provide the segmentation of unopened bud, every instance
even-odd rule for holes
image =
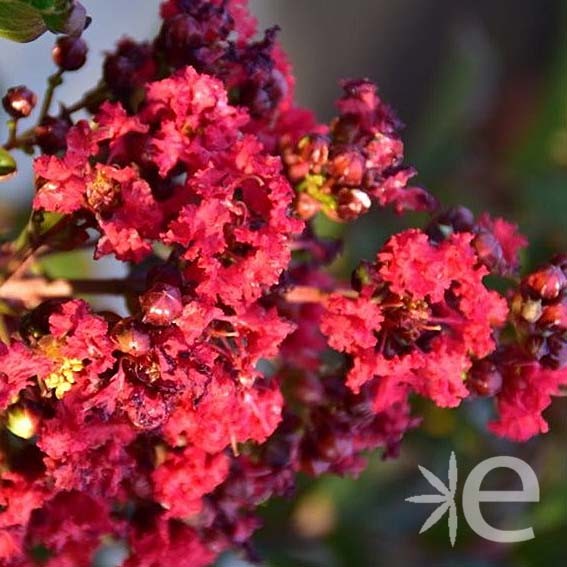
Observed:
[[[81,37],[63,36],[58,38],[52,52],[52,58],[56,65],[63,71],[74,71],[80,69],[85,64],[87,56],[88,48],[86,43]]]
[[[25,118],[31,114],[37,102],[37,97],[34,92],[22,85],[20,85],[9,89],[2,100],[3,107],[10,116],[15,119]]]
[[[179,288],[164,283],[154,285],[154,286],[140,297],[140,303],[143,313],[143,321],[151,325],[164,326],[173,322],[173,320],[180,316],[183,310],[182,297]]]
[[[349,221],[354,220],[363,214],[366,213],[371,206],[371,200],[367,193],[359,189],[352,189],[344,188],[339,191],[337,198],[338,205],[337,210],[337,214],[342,220]]]

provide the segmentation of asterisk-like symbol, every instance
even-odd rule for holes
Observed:
[[[439,504],[425,521],[420,530],[420,534],[425,532],[439,521],[448,510],[448,518],[449,534],[451,545],[454,546],[456,540],[458,520],[455,499],[457,484],[457,466],[455,454],[456,453],[452,452],[449,460],[448,479],[448,487],[435,475],[426,468],[419,465],[419,470],[425,478],[435,489],[439,491],[439,494],[428,494],[418,495],[406,498],[406,501],[414,503],[431,503]]]

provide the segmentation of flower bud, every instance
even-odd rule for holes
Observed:
[[[361,133],[361,126],[359,118],[355,115],[347,114],[336,120],[332,126],[332,134],[336,142],[344,144],[349,144],[356,143]]]
[[[140,297],[140,303],[143,313],[143,321],[151,325],[160,326],[164,326],[173,322],[176,318],[180,316],[183,310],[182,297],[179,288],[163,283],[154,285],[154,286]]]
[[[546,356],[542,357],[541,362],[544,366],[555,370],[564,368],[567,364],[567,338],[565,337],[565,333],[557,333],[550,336],[547,340],[549,352]]]
[[[37,96],[25,86],[22,85],[10,88],[2,99],[2,103],[5,110],[12,118],[16,119],[24,118],[30,115],[34,108],[37,102]]]
[[[525,281],[527,286],[536,296],[546,300],[551,300],[556,299],[567,286],[567,278],[559,266],[549,265],[527,276]]]
[[[126,96],[130,94],[132,90],[145,84],[155,78],[157,67],[153,57],[153,50],[151,46],[145,43],[138,43],[128,38],[119,42],[118,47],[115,53],[108,55],[104,63],[103,72],[104,81],[108,85],[112,92],[120,96]]]
[[[337,200],[338,204],[337,213],[340,219],[347,221],[354,220],[366,212],[371,206],[371,200],[367,193],[359,189],[342,188],[339,192]]]
[[[86,43],[81,37],[63,36],[58,38],[52,52],[52,58],[56,65],[63,71],[74,71],[80,69],[85,64],[87,56],[88,48]]]
[[[567,330],[567,303],[556,303],[558,304],[548,305],[543,308],[541,315],[537,322],[539,327]]]
[[[477,234],[472,243],[479,259],[490,271],[498,270],[502,266],[503,260],[503,253],[502,248],[499,242],[491,232],[483,230]]]
[[[453,207],[438,216],[428,227],[426,231],[429,237],[438,242],[445,240],[451,234],[457,232],[472,232],[474,228],[475,222],[473,213],[468,209],[459,205],[458,207]]]
[[[502,375],[494,363],[488,360],[481,360],[476,362],[471,369],[466,383],[470,391],[475,394],[482,397],[490,397],[494,396],[501,390],[503,381]]]
[[[141,327],[141,323],[131,318],[120,320],[113,328],[111,334],[112,339],[117,345],[119,350],[124,353],[135,357],[143,355],[148,353],[151,347],[151,341],[149,336]]]
[[[335,178],[339,184],[351,187],[358,187],[362,183],[365,170],[365,157],[355,148],[343,147],[336,151],[331,158],[328,165],[328,173]]]
[[[203,33],[199,22],[192,15],[182,13],[165,20],[162,26],[156,45],[164,52],[167,63],[175,67],[180,67],[189,64],[191,59],[192,51],[201,46],[203,39]]]
[[[70,120],[63,118],[56,118],[48,115],[35,130],[35,142],[41,148],[42,153],[51,155],[57,153],[66,149],[67,144],[66,137],[71,125]]]

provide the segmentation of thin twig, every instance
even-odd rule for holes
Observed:
[[[321,303],[325,301],[329,295],[329,293],[314,287],[306,286],[296,286],[284,294],[284,299],[289,303]],[[359,294],[355,290],[349,289],[337,289],[332,292],[351,298],[356,298]]]
[[[52,103],[55,91],[58,86],[62,84],[62,80],[63,70],[60,69],[55,73],[49,77],[48,82],[48,87],[44,96],[44,97],[37,124],[40,125],[48,114]]]

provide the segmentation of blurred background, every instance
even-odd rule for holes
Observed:
[[[382,97],[393,106],[406,126],[407,161],[420,171],[418,180],[446,204],[463,204],[478,212],[486,210],[518,222],[532,244],[524,259],[526,268],[536,266],[552,253],[567,249],[567,4],[566,0],[254,0],[250,2],[263,27],[280,24],[282,39],[296,70],[298,102],[315,110],[321,121],[332,117],[340,78],[367,76],[378,83]],[[358,480],[329,478],[316,482],[302,478],[294,502],[272,502],[262,510],[266,525],[254,542],[266,566],[281,567],[534,567],[567,564],[567,401],[564,397],[547,413],[553,432],[521,446],[503,442],[483,432],[492,407],[476,403],[451,411],[439,411],[425,403],[415,409],[424,416],[423,428],[408,435],[398,460],[383,461],[379,454],[369,456],[369,467]],[[468,528],[461,514],[456,546],[450,548],[445,519],[424,535],[417,533],[433,507],[406,503],[405,497],[431,491],[416,467],[420,463],[446,481],[450,451],[457,453],[461,486],[471,469],[488,456],[516,454],[535,468],[541,485],[541,501],[532,505],[484,504],[485,517],[502,529],[533,526],[536,539],[518,545],[498,545],[483,540]],[[126,33],[137,38],[151,37],[157,28],[158,0],[85,0],[94,21],[85,36],[92,46],[89,63],[58,91],[57,98],[71,103],[98,79],[103,51]],[[46,76],[55,70],[48,55],[54,38],[46,36],[30,46],[0,42],[0,89],[23,83],[41,94]],[[365,216],[346,231],[346,252],[333,269],[346,275],[361,258],[371,258],[391,232],[425,222],[419,215],[398,218],[386,211]],[[25,158],[18,156],[22,174],[14,181],[0,185],[0,226],[9,231],[31,198],[31,180]],[[482,488],[519,489],[519,480],[511,474],[493,472]],[[53,273],[89,269],[84,263],[53,265]],[[320,230],[337,236],[343,228],[323,223]],[[228,556],[219,562],[225,567],[246,564]]]

